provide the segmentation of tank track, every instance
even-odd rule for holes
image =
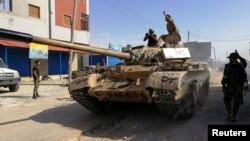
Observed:
[[[155,101],[156,105],[158,108],[166,117],[171,118],[191,118],[194,112],[195,111],[192,103],[189,104],[191,105],[186,105],[184,104],[188,102],[184,102],[189,99],[183,99],[179,101],[174,101],[174,96],[171,94],[166,93],[162,93],[160,94],[159,94]]]
[[[175,105],[174,101],[174,97],[170,94],[160,93],[162,94],[159,94],[157,98],[155,100],[156,105],[161,112],[162,113],[169,118],[174,118],[174,117],[177,112],[177,107]]]
[[[89,95],[88,96],[87,90],[75,90],[77,91],[73,91],[70,93],[72,98],[75,100],[84,107],[90,111],[96,113],[104,113],[109,111],[110,107],[109,103],[107,102],[103,102],[99,101],[95,98],[94,98]]]

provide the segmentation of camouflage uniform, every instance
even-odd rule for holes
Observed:
[[[224,96],[224,101],[228,114],[228,118],[233,118],[230,120],[235,120],[240,105],[243,104],[243,92],[244,82],[248,80],[245,79],[247,79],[246,75],[245,68],[247,65],[246,60],[238,55],[238,53],[231,53],[229,57],[228,58],[230,59],[230,63],[226,64],[225,66],[223,78],[221,82],[223,86]],[[237,59],[240,59],[240,62],[237,61]]]
[[[159,45],[162,39],[165,43],[170,44],[178,44],[179,41],[181,41],[181,37],[179,33],[179,31],[173,20],[170,15],[165,14],[165,13],[164,11],[165,19],[167,22],[167,23],[166,27],[169,34],[161,35],[161,36],[158,41],[158,43]]]

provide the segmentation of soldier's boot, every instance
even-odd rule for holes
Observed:
[[[227,118],[227,120],[231,120],[231,119],[233,115],[232,113],[228,113]]]
[[[236,116],[238,112],[238,107],[239,109],[238,105],[233,108],[233,113],[231,119],[232,122],[236,122]]]
[[[226,109],[228,113],[227,118],[229,121],[233,115],[231,107],[231,104],[227,104],[229,105],[226,105]]]
[[[37,99],[36,95],[34,93],[32,98],[34,99]]]
[[[41,96],[37,93],[36,92],[36,97],[40,97]]]
[[[232,123],[233,122],[236,122],[236,115],[233,115],[231,118]]]

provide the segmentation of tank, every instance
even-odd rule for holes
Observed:
[[[188,118],[192,117],[197,108],[202,106],[204,103],[208,94],[209,86],[209,71],[207,63],[195,63],[191,61],[191,57],[188,48],[178,44],[167,48],[162,46],[151,47],[143,46],[139,46],[123,48],[122,52],[116,52],[102,49],[86,45],[80,45],[42,38],[33,36],[29,34],[23,34],[7,30],[0,29],[0,38],[9,38],[21,41],[26,41],[58,46],[83,51],[111,56],[124,59],[124,64],[119,64],[113,67],[99,66],[96,67],[95,71],[85,76],[74,79],[69,85],[68,89],[71,97],[88,110],[97,113],[109,112],[116,103],[124,103],[128,104],[135,103],[146,103],[156,105],[159,110],[165,115],[170,118]]]

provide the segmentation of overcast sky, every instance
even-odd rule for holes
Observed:
[[[172,16],[180,31],[182,38],[181,43],[187,42],[187,34],[190,30],[190,41],[211,41],[220,60],[226,60],[226,54],[228,54],[236,49],[238,50],[240,54],[250,61],[249,47],[250,49],[250,0],[90,0],[90,43],[98,44],[108,46],[108,43],[117,44],[125,46],[127,44],[137,45],[148,44],[142,40],[149,28],[153,28],[158,36],[167,33],[163,14],[162,13],[164,10]],[[214,55],[212,51],[212,59]]]

